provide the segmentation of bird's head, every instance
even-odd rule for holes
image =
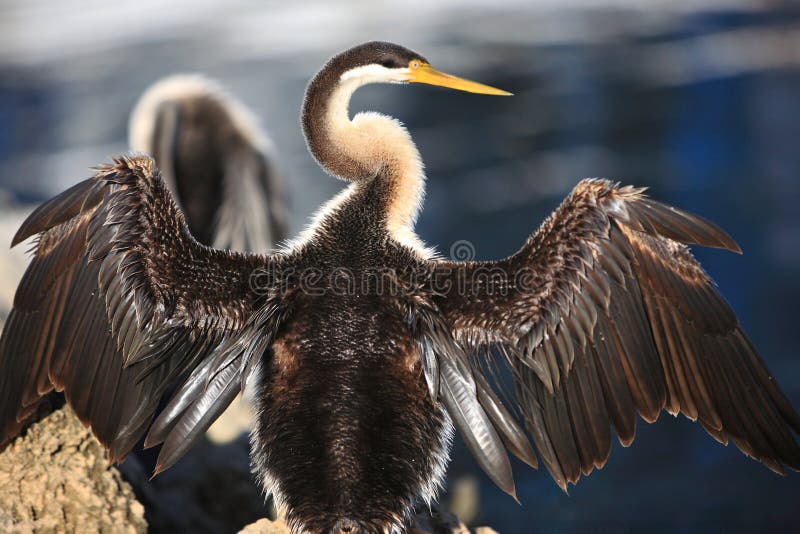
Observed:
[[[338,54],[329,60],[311,81],[306,91],[302,114],[302,126],[311,153],[324,169],[334,176],[348,180],[358,180],[364,177],[374,176],[378,169],[394,168],[395,174],[422,175],[422,168],[416,148],[405,129],[395,120],[377,113],[360,113],[351,120],[348,109],[351,96],[361,86],[373,83],[421,83],[488,95],[511,95],[509,92],[441,72],[433,68],[424,56],[402,46],[386,42],[373,41],[356,46]]]
[[[343,52],[331,59],[328,65],[332,72],[338,73],[339,83],[360,86],[372,83],[420,83],[439,86],[475,93],[506,96],[512,94],[506,91],[444,73],[433,68],[425,57],[405,47],[387,42],[373,41],[356,46]]]

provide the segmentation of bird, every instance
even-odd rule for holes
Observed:
[[[246,106],[232,95],[217,81],[200,74],[173,74],[157,81],[145,90],[132,110],[129,121],[129,143],[132,151],[151,155],[179,206],[185,215],[192,235],[200,242],[215,247],[247,251],[266,252],[288,236],[287,210],[273,144]]]
[[[309,151],[325,172],[348,183],[314,215],[306,229],[276,252],[258,253],[214,249],[196,241],[151,157],[124,155],[98,168],[95,175],[40,206],[21,226],[12,245],[35,236],[34,253],[0,343],[0,439],[9,440],[45,391],[63,389],[73,410],[107,448],[112,461],[121,461],[142,435],[147,447],[161,445],[155,475],[175,464],[241,389],[254,385],[256,415],[251,437],[252,469],[264,491],[272,494],[294,533],[383,533],[407,531],[412,508],[433,502],[442,487],[455,430],[492,482],[517,499],[509,453],[536,469],[541,462],[562,490],[606,463],[615,436],[624,446],[633,442],[638,417],[653,423],[662,411],[699,421],[711,436],[780,473],[800,469],[800,418],[741,328],[735,314],[688,248],[692,244],[742,253],[735,241],[711,221],[651,199],[643,189],[602,179],[584,179],[512,256],[494,262],[440,258],[413,230],[426,183],[422,159],[407,129],[396,119],[373,111],[350,115],[348,102],[356,89],[371,83],[426,84],[499,97],[511,93],[435,70],[424,56],[400,45],[370,41],[333,56],[309,82],[300,121]],[[159,412],[159,400],[171,383],[177,388]]]

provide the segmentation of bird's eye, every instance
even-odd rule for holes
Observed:
[[[412,69],[416,69],[420,67],[420,62],[417,60],[412,60],[409,65],[410,68]]]

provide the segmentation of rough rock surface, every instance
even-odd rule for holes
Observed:
[[[238,534],[291,534],[289,527],[283,522],[279,520],[271,521],[269,519],[263,518],[254,523],[248,525],[241,530]]]
[[[0,456],[0,531],[7,533],[92,533],[96,532],[141,533],[148,531],[143,506],[137,501],[129,484],[123,480],[118,470],[109,464],[103,447],[80,422],[71,410],[65,409],[56,412],[28,429],[27,433],[7,447]]]
[[[416,519],[413,533],[418,534],[471,534],[497,534],[493,529],[486,527],[479,527],[471,531],[453,515],[445,512],[435,511],[433,514],[420,514]],[[241,534],[291,534],[290,528],[280,519],[274,521],[264,518],[247,526],[238,533]]]

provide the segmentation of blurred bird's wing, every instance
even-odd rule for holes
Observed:
[[[262,152],[251,150],[243,150],[229,154],[226,160],[223,187],[223,201],[217,210],[213,246],[217,248],[263,252],[270,250],[287,237],[286,208],[280,185],[277,171],[271,161]]]
[[[511,367],[518,407],[545,465],[562,489],[604,464],[611,450],[611,424],[625,447],[634,440],[636,411],[648,422],[654,422],[662,409],[700,421],[710,434],[724,444],[730,439],[745,453],[782,474],[784,465],[800,470],[800,452],[793,433],[800,432],[800,419],[741,329],[736,316],[684,244],[690,243],[740,252],[738,246],[725,232],[704,219],[648,199],[639,188],[621,187],[604,180],[583,180],[517,254],[497,262],[432,261],[429,286],[435,293],[435,311],[457,348],[433,340],[435,353],[497,349]],[[499,442],[484,418],[477,416],[467,422],[484,435],[487,451]],[[462,376],[481,375],[481,367],[475,364],[459,369]],[[442,366],[442,356],[429,362],[427,367]],[[473,403],[475,387],[468,399],[458,404]],[[480,401],[487,415],[490,407]]]
[[[100,167],[95,176],[76,185],[39,207],[23,224],[13,241],[14,245],[38,233],[33,258],[19,286],[0,343],[0,446],[15,436],[49,390],[63,390],[70,405],[109,450],[112,461],[122,460],[150,425],[162,395],[172,384],[180,385],[148,433],[147,445],[163,443],[157,471],[170,466],[187,451],[235,396],[261,356],[280,314],[275,295],[258,295],[250,285],[251,276],[270,266],[274,258],[212,249],[195,241],[149,156],[116,159],[114,164]]]
[[[174,75],[159,81],[146,90],[131,114],[129,135],[132,150],[152,155],[163,174],[165,181],[185,212],[190,229],[198,240],[213,247],[265,252],[287,237],[286,207],[281,178],[274,161],[274,150],[270,141],[248,109],[214,81],[198,75]]]

